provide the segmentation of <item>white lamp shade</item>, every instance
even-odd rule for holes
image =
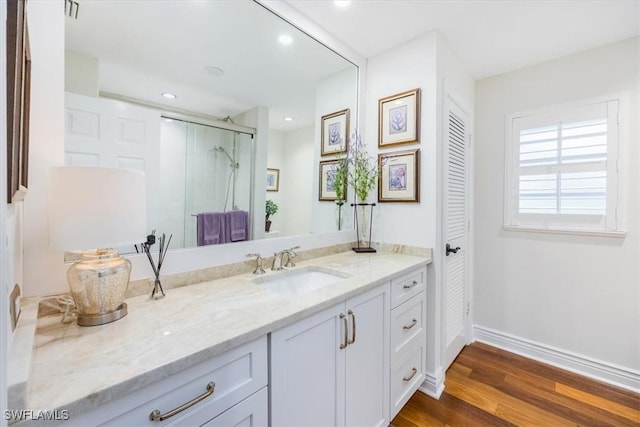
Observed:
[[[49,225],[49,245],[62,250],[81,250],[124,246],[144,242],[148,233],[146,222],[146,197],[144,173],[136,170],[104,167],[55,167],[50,169],[48,195]]]

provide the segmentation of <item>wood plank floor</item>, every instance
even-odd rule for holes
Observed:
[[[465,348],[446,372],[445,389],[440,399],[436,400],[421,393],[417,392],[392,422],[392,427],[457,426],[534,426],[538,427],[587,426],[631,426],[640,427],[640,395],[602,383],[480,343],[475,343]]]

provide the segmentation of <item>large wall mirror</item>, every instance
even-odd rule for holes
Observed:
[[[332,160],[336,156],[320,156],[320,117],[349,108],[352,118],[349,133],[354,129],[357,105],[358,67],[252,0],[189,1],[108,0],[83,2],[77,16],[66,16],[65,65],[66,116],[65,157],[67,165],[100,165],[135,168],[147,173],[147,210],[149,230],[173,235],[172,249],[198,246],[196,217],[200,212],[243,210],[249,212],[253,226],[249,238],[254,239],[329,232],[353,226],[347,215],[338,222],[335,203],[318,200],[318,165],[321,160]],[[279,205],[268,234],[263,227],[266,199]],[[267,170],[279,180],[267,188]]]

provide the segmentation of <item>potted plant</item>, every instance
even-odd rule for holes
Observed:
[[[349,165],[348,172],[348,182],[354,189],[357,201],[356,206],[356,222],[358,237],[358,249],[363,249],[359,252],[374,252],[370,245],[371,240],[370,229],[370,225],[367,220],[366,210],[367,206],[371,206],[371,210],[375,204],[367,204],[369,195],[376,184],[378,176],[378,168],[377,161],[369,155],[359,135],[354,134],[352,142],[349,147],[348,160]],[[359,218],[357,206],[361,207]]]
[[[266,214],[265,227],[265,231],[268,232],[270,231],[271,223],[270,219],[269,221],[270,216],[275,214],[278,210],[278,205],[274,202],[271,200],[266,200]]]

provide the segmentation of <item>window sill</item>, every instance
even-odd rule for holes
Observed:
[[[574,235],[581,236],[604,237],[625,238],[627,234],[626,230],[617,231],[601,230],[574,229],[554,228],[538,228],[527,226],[512,226],[504,225],[503,227],[505,231],[528,232],[534,233],[553,234]]]

